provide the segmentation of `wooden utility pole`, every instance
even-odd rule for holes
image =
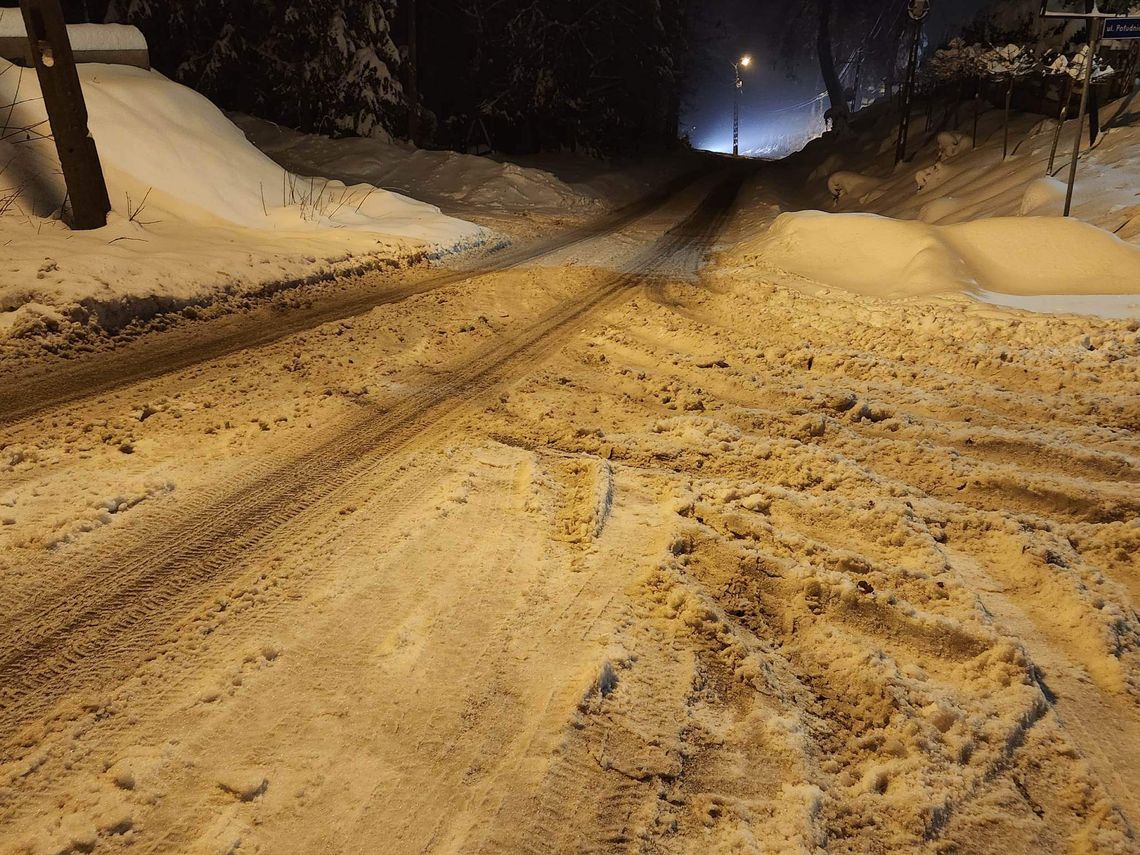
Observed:
[[[111,207],[104,177],[95,143],[88,130],[88,115],[68,35],[60,0],[20,0],[32,57],[38,77],[70,200],[70,226],[78,230],[104,228]]]

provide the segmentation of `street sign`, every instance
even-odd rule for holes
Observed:
[[[1125,40],[1134,39],[1140,39],[1140,17],[1129,17],[1106,20],[1104,38],[1109,39]]]
[[[930,13],[931,9],[931,0],[908,0],[908,12],[911,18],[916,21],[922,21],[926,19]]]

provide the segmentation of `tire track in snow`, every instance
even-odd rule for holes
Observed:
[[[243,567],[243,560],[285,528],[326,505],[338,490],[375,470],[389,455],[427,441],[479,405],[480,396],[556,350],[591,316],[665,271],[674,257],[711,240],[735,198],[743,175],[735,172],[715,187],[694,211],[628,266],[580,298],[562,303],[524,331],[490,348],[461,368],[388,410],[366,409],[318,444],[292,452],[280,466],[259,465],[235,488],[222,487],[190,504],[171,527],[138,531],[133,543],[106,548],[81,579],[22,611],[12,612],[0,634],[0,737],[0,760],[10,755],[12,737],[27,723],[40,719],[58,701],[144,658],[170,628],[168,617],[231,579]]]
[[[681,192],[707,174],[707,169],[681,176],[645,198],[586,225],[548,239],[501,252],[471,269],[446,271],[415,282],[380,291],[368,288],[334,296],[314,305],[283,312],[264,307],[250,315],[229,315],[201,326],[157,336],[147,336],[119,351],[98,354],[77,364],[54,365],[48,370],[16,376],[0,390],[0,426],[15,424],[56,409],[239,352],[259,348],[325,324],[359,316],[383,305],[388,305],[486,275],[503,272],[619,230],[665,206]],[[367,282],[367,275],[357,277],[358,281]]]

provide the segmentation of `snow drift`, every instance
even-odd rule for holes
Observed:
[[[768,233],[743,249],[746,262],[778,268],[826,285],[873,296],[904,296],[951,292],[987,291],[1021,295],[1140,293],[1140,249],[1098,228],[1076,220],[1038,217],[989,219],[944,226],[891,219],[871,214],[832,214],[808,211],[780,214]]]
[[[482,208],[503,209],[522,207],[547,211],[595,207],[598,203],[594,196],[583,193],[546,171],[449,151],[427,151],[374,138],[335,138],[303,134],[253,117],[235,116],[234,121],[257,147],[288,168],[304,172],[316,171],[348,181],[363,182],[403,191],[413,191],[424,197],[445,202],[459,202]]]
[[[35,73],[0,60],[0,102],[13,106],[0,113],[0,242],[7,247],[0,277],[0,340],[61,323],[59,316],[112,329],[137,318],[310,279],[334,271],[361,270],[426,253],[441,254],[480,242],[486,233],[477,226],[442,214],[437,207],[365,184],[349,185],[325,178],[297,176],[259,152],[209,100],[157,73],[131,67],[89,63],[78,68],[113,207],[106,229],[73,233],[57,220],[66,193]]]
[[[90,115],[90,127],[98,145],[115,211],[131,217],[146,194],[149,212],[161,211],[186,221],[210,224],[220,221],[252,229],[308,231],[330,228],[368,231],[435,244],[453,244],[474,234],[474,226],[443,216],[436,207],[366,185],[348,186],[334,180],[302,178],[287,172],[255,148],[224,114],[203,96],[156,73],[126,66],[82,65],[79,71]],[[24,180],[17,186],[33,214],[48,215],[61,204],[65,192],[53,143],[41,136],[46,129],[46,117],[35,73],[5,63],[0,66],[0,97],[17,104],[8,123],[8,136],[22,128],[33,129],[32,145],[5,145],[5,158]]]

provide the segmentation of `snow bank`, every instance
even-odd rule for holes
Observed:
[[[476,227],[444,216],[433,206],[366,185],[348,187],[341,182],[292,176],[255,148],[221,111],[201,95],[156,73],[131,67],[93,64],[79,68],[90,117],[90,127],[98,145],[114,210],[131,218],[146,195],[146,220],[165,214],[187,222],[215,224],[219,221],[251,229],[310,232],[332,228],[380,233],[435,244],[453,244],[472,236]],[[30,144],[0,144],[18,182],[26,210],[43,216],[51,213],[63,201],[64,189],[53,144],[33,132]],[[17,128],[46,130],[46,117],[35,73],[4,63],[0,67],[0,97],[17,104],[8,123],[9,135]]]
[[[828,180],[828,189],[836,200],[846,197],[857,198],[864,201],[881,186],[882,180],[874,177],[848,171],[840,171],[831,175]]]
[[[812,211],[781,214],[766,235],[744,251],[752,262],[792,272],[825,285],[874,296],[900,296],[962,291],[982,291],[1021,295],[1080,294],[1140,294],[1140,249],[1081,221],[1052,218],[997,218],[937,227],[919,222],[895,220],[871,214],[830,214]]]
[[[480,241],[485,233],[477,226],[443,215],[437,207],[368,185],[293,175],[262,153],[209,100],[155,72],[120,65],[86,64],[78,69],[113,208],[107,228],[92,232],[70,232],[57,219],[66,193],[35,72],[0,61],[0,103],[14,104],[0,134],[0,239],[7,247],[5,268],[0,273],[0,339],[27,326],[18,316],[25,304],[65,307],[82,304],[99,317],[127,323],[131,317],[212,300],[216,294],[249,292],[272,283],[307,279],[317,270],[366,268],[370,260],[393,259],[423,252],[441,253]]]
[[[329,175],[350,182],[363,182],[399,191],[412,193],[442,205],[497,210],[522,210],[549,214],[596,209],[602,203],[593,187],[572,185],[549,171],[450,151],[419,150],[408,144],[369,138],[340,138],[303,134],[251,116],[233,116],[233,120],[256,146],[286,168],[305,174]]]

